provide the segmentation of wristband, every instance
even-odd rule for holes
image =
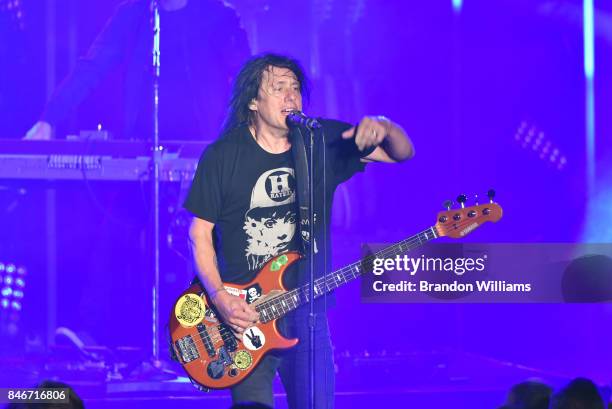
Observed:
[[[219,293],[223,291],[228,291],[225,289],[226,288],[222,286],[214,290],[213,292],[209,293],[210,298],[213,300]]]

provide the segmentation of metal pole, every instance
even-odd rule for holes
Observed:
[[[153,235],[154,267],[154,282],[152,298],[153,309],[152,332],[152,353],[154,362],[159,361],[159,347],[158,343],[159,333],[159,294],[160,272],[160,161],[163,148],[159,144],[159,88],[160,66],[160,25],[159,2],[155,0],[152,3],[153,48],[152,52],[153,60],[153,140],[152,153],[153,175],[152,181],[154,206],[153,207],[154,229]]]
[[[45,190],[45,197],[46,203],[45,212],[46,224],[45,228],[46,236],[46,275],[47,279],[46,294],[47,302],[46,345],[48,347],[54,343],[55,334],[55,330],[57,326],[57,239],[56,190],[53,185]],[[46,81],[46,99],[48,100],[52,94],[55,85],[56,75],[55,65],[56,61],[56,0],[46,0],[46,43],[45,47]]]
[[[315,202],[314,201],[314,132],[312,128],[309,128],[309,143],[310,147],[308,168],[309,170],[309,194],[310,198],[309,219],[309,239],[308,243],[309,257],[309,296],[310,300],[309,305],[309,403],[308,407],[315,408],[315,344],[315,337],[316,315],[314,306],[315,296],[315,244],[314,213]]]

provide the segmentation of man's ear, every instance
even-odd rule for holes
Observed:
[[[257,102],[255,98],[251,100],[248,106],[249,109],[253,111],[257,111]]]

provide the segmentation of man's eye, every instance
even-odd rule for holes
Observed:
[[[268,220],[263,224],[268,228],[272,228],[276,223],[276,221],[272,219],[270,219]]]

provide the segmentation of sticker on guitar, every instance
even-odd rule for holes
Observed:
[[[261,348],[265,345],[266,340],[265,336],[261,330],[257,327],[253,326],[246,329],[243,335],[242,341],[245,346],[248,350],[255,351]]]
[[[229,294],[235,296],[242,298],[242,299],[246,299],[247,293],[247,291],[232,287],[226,286],[224,286],[224,287]]]
[[[184,327],[190,328],[199,324],[205,316],[207,308],[201,297],[196,294],[184,294],[177,302],[175,308],[175,315],[178,322]]]

